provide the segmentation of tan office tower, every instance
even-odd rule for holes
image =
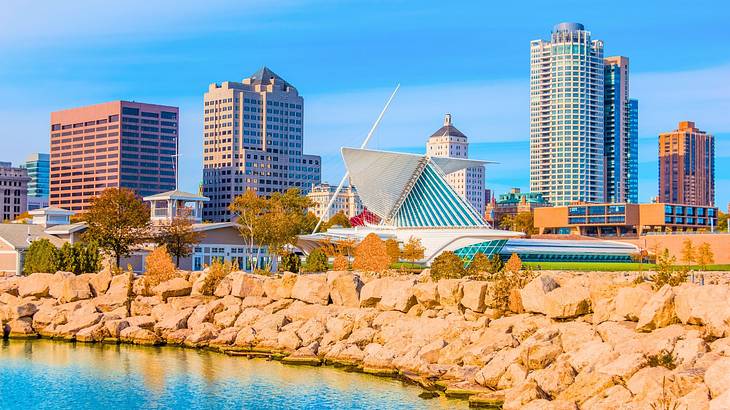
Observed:
[[[659,202],[678,204],[704,206],[714,206],[714,137],[696,128],[694,122],[683,120],[675,131],[659,134]]]
[[[111,187],[123,187],[131,189],[141,196],[147,196],[175,189],[175,167],[178,144],[178,107],[123,101],[115,101],[106,103],[64,110],[51,113],[50,158],[50,188],[49,201],[50,205],[82,213],[89,205],[92,197]]]
[[[427,155],[438,157],[468,158],[468,137],[452,125],[451,114],[446,114],[443,126],[429,137],[426,147]],[[449,184],[473,206],[480,216],[484,217],[485,207],[485,168],[482,166],[457,171],[446,175],[446,179]]]
[[[604,78],[603,41],[591,39],[591,33],[578,23],[560,23],[553,28],[550,41],[537,40],[531,41],[530,105],[530,192],[542,193],[546,200],[556,205],[565,205],[574,201],[603,202],[605,197],[604,118]]]
[[[295,187],[306,193],[313,184],[319,184],[321,179],[321,160],[319,156],[303,154],[303,99],[298,93],[297,89],[267,68],[263,68],[241,82],[212,83],[204,96],[204,123],[203,194],[211,199],[203,209],[203,219],[216,222],[229,221],[232,217],[228,208],[234,197],[252,189],[265,196]]]

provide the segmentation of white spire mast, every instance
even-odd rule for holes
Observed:
[[[393,99],[400,88],[400,83],[396,87],[393,91],[369,132],[367,136],[360,147],[362,149],[366,147]],[[335,191],[327,206],[324,210],[319,220],[312,233],[316,233],[341,190],[344,184],[349,175],[349,171],[346,172]]]

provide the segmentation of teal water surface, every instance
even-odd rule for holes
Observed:
[[[382,378],[325,367],[291,366],[261,359],[246,359],[207,351],[168,347],[153,348],[124,345],[91,345],[43,340],[21,341],[0,341],[0,409],[7,409],[228,409],[402,409],[467,408],[466,403],[441,398],[426,400],[417,397],[421,390],[392,379]]]

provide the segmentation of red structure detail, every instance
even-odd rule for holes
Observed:
[[[379,224],[381,219],[376,215],[365,208],[361,213],[349,219],[351,226],[364,226],[366,223],[371,224]]]

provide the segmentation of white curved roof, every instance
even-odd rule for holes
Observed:
[[[486,161],[439,157],[429,157],[424,155],[352,148],[342,148],[342,155],[352,183],[357,189],[361,200],[367,209],[385,220],[393,218],[396,212],[403,203],[427,166],[436,166],[444,175],[463,169],[485,165]],[[471,213],[475,213],[472,208]]]

